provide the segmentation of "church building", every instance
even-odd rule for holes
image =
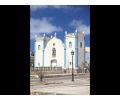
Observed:
[[[73,58],[73,65],[74,69],[78,69],[77,68],[82,66],[82,65],[85,61],[85,49],[84,36],[84,32],[78,32],[76,29],[74,33],[68,33],[66,30],[64,38],[64,44],[61,39],[57,38],[56,34],[56,32],[54,36],[49,37],[44,34],[43,36],[35,36],[35,46],[34,63],[34,67],[62,67],[63,69],[67,69],[72,68],[72,58],[71,51],[75,52],[74,53]]]

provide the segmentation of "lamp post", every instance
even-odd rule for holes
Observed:
[[[74,81],[74,74],[73,63],[73,59],[74,51],[72,49],[71,53],[72,57],[72,81]]]

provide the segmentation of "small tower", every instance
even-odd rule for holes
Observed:
[[[66,61],[65,59],[66,65],[66,70],[67,68],[70,72],[72,68],[72,58],[71,51],[73,50],[75,54],[75,33],[66,33],[65,35],[65,39],[66,43],[65,41],[66,45]],[[75,55],[74,53],[73,60],[73,66],[75,69]]]
[[[44,54],[45,42],[46,38],[45,34],[44,34],[40,36],[36,36],[35,39],[35,54],[33,55],[35,55],[34,59],[34,63],[35,67],[43,67],[44,65]]]
[[[44,34],[40,36],[36,36],[35,39],[35,48],[34,46],[35,50],[35,52],[34,56],[35,54],[34,59],[34,66],[37,67],[44,67],[45,63],[45,55],[44,50],[48,42],[51,38],[46,36],[45,34]]]
[[[64,58],[66,58],[65,61],[65,65],[64,65],[67,69],[71,69],[72,67],[72,57],[71,53],[72,49],[74,52],[73,61],[73,65],[74,69],[78,69],[76,68],[81,67],[84,62],[84,35],[82,31],[81,33],[76,30],[75,31],[74,33],[68,33],[64,32],[66,33],[65,36],[65,53],[66,53]]]
[[[77,42],[78,46],[78,67],[82,67],[85,62],[85,44],[84,40],[85,42],[84,37],[84,32],[82,32],[80,33],[79,31],[78,36],[78,44]]]

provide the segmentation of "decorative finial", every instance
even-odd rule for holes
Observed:
[[[35,35],[35,38],[37,38],[37,35]]]
[[[56,38],[56,31],[54,35],[55,35]]]
[[[67,35],[67,31],[65,31],[65,35]]]
[[[52,39],[52,34],[51,37]]]
[[[75,31],[77,34],[77,29]]]
[[[43,37],[45,37],[45,33],[44,32]]]

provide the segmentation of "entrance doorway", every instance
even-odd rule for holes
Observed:
[[[57,65],[57,60],[55,59],[53,60],[51,60],[51,67],[56,67]]]

